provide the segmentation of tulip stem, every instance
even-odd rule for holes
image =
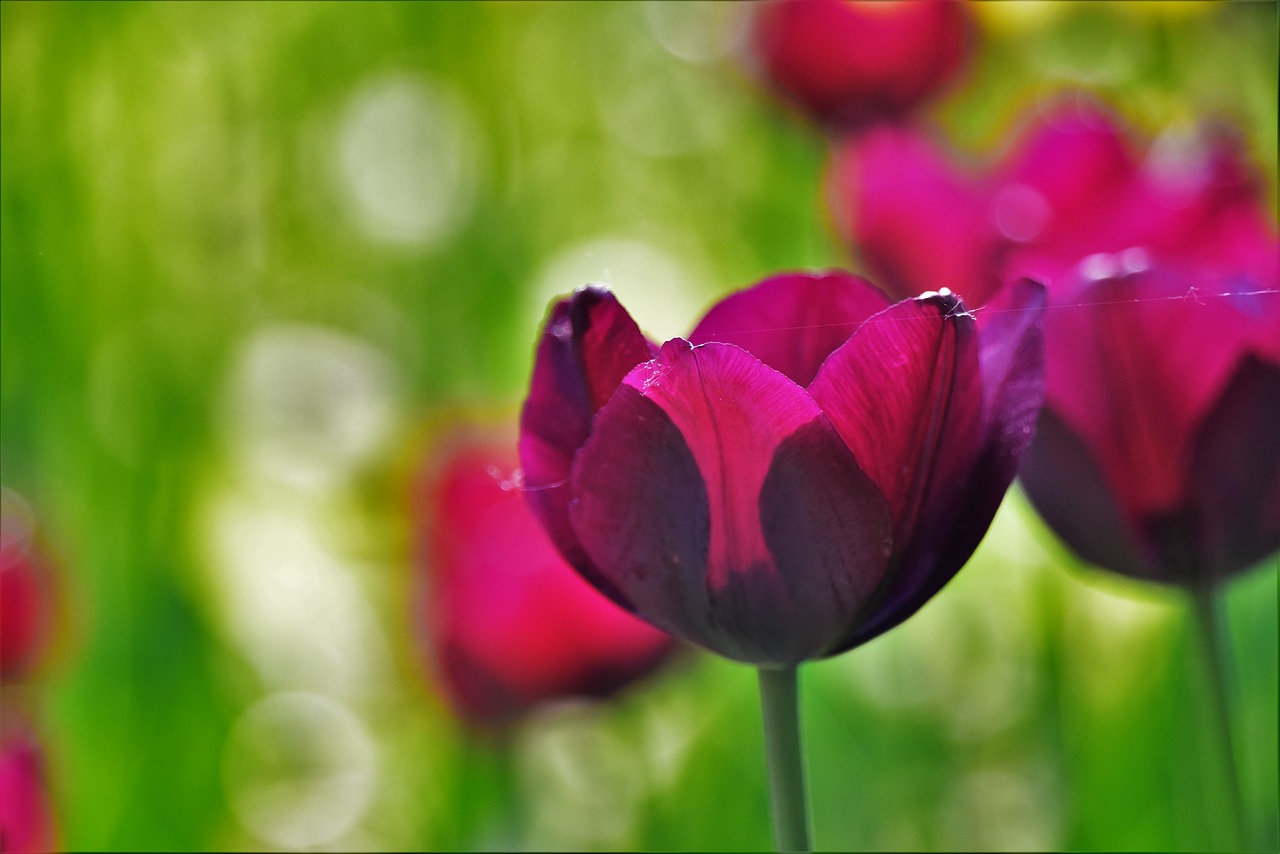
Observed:
[[[1235,841],[1230,847],[1237,849],[1245,844],[1246,834],[1240,787],[1231,729],[1229,701],[1226,676],[1227,664],[1222,637],[1224,627],[1213,587],[1206,585],[1192,590],[1192,598],[1198,632],[1204,655],[1218,751],[1221,755],[1223,768],[1227,777],[1227,790],[1231,803]]]
[[[811,852],[808,804],[807,800],[800,733],[797,667],[781,668],[760,667],[759,677],[771,798],[775,846],[779,852]]]

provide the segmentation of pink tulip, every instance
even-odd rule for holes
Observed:
[[[516,470],[514,448],[474,441],[443,449],[418,484],[415,497],[420,536],[419,560],[423,583],[418,608],[428,638],[429,654],[447,699],[458,715],[475,724],[496,725],[510,722],[541,703],[561,698],[608,696],[655,670],[673,649],[673,640],[621,610],[579,578],[558,554],[524,502],[519,488],[510,479]]]
[[[25,725],[6,719],[4,731],[0,735],[0,850],[7,852],[46,852],[56,850],[55,826],[44,774],[44,761],[39,745]]]

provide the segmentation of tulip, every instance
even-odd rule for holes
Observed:
[[[835,130],[860,128],[874,122],[904,116],[935,95],[954,77],[965,57],[972,30],[967,8],[958,2],[854,2],[850,0],[782,0],[761,5],[753,22],[754,51],[770,84],[824,127]]]
[[[494,443],[471,442],[445,449],[422,476],[416,488],[422,591],[417,608],[428,635],[430,656],[449,704],[461,718],[476,725],[495,726],[511,722],[542,703],[561,698],[608,696],[653,671],[671,652],[674,641],[617,607],[586,584],[562,559],[528,509],[514,483],[503,481],[501,472],[514,472],[514,449]]]
[[[5,720],[5,730],[0,735],[0,847],[6,852],[43,852],[57,850],[53,817],[43,769],[43,757],[39,746],[25,726],[14,721]]]
[[[1134,263],[1132,249],[1123,256],[1090,255],[1063,284],[1074,300],[1047,313],[1044,329],[1046,356],[1046,400],[1037,435],[1024,458],[1021,477],[1026,494],[1048,525],[1083,560],[1132,577],[1182,586],[1189,592],[1203,651],[1223,773],[1231,798],[1235,838],[1227,847],[1249,847],[1234,757],[1217,591],[1226,579],[1260,562],[1280,548],[1280,360],[1280,292],[1238,277]]]
[[[728,658],[759,665],[777,845],[781,850],[806,850],[809,838],[799,737],[796,668],[801,661],[837,654],[883,633],[915,612],[959,570],[982,538],[1033,433],[1044,386],[1038,320],[1044,292],[1029,280],[1015,288],[1011,309],[979,331],[960,298],[944,290],[894,304],[867,280],[841,272],[781,274],[726,298],[712,308],[688,337],[654,347],[610,291],[588,286],[552,306],[538,346],[529,395],[522,412],[520,449],[527,499],[566,559],[605,595],[663,630]]]
[[[955,162],[928,136],[906,127],[883,127],[840,145],[833,154],[828,186],[834,222],[892,294],[905,297],[944,285],[965,294],[972,306],[987,304],[1003,283],[1029,277],[1047,283],[1052,304],[1071,300],[1066,285],[1082,258],[1137,249],[1152,263],[1214,273],[1231,272],[1260,282],[1275,282],[1275,227],[1264,206],[1264,186],[1246,165],[1238,142],[1221,129],[1205,131],[1197,138],[1166,136],[1143,157],[1111,114],[1097,105],[1069,103],[1051,109],[1023,134],[1001,161],[984,167]]]
[[[36,549],[26,514],[20,511],[16,502],[5,501],[0,507],[0,633],[0,679],[7,681],[23,675],[33,667],[42,649],[47,629],[49,603],[47,574],[42,557]]]
[[[969,288],[979,303],[999,304],[1001,283],[1026,274],[1047,282],[1051,311],[1046,315],[1047,403],[1040,437],[1028,456],[1024,478],[1028,493],[1052,527],[1085,559],[1127,575],[1193,585],[1225,577],[1257,562],[1277,546],[1271,461],[1276,444],[1264,430],[1275,404],[1269,389],[1280,343],[1276,288],[1280,286],[1274,225],[1263,207],[1261,185],[1244,164],[1238,145],[1222,132],[1206,137],[1198,154],[1167,140],[1142,159],[1114,119],[1099,107],[1071,105],[1053,111],[986,175],[954,168],[924,137],[902,128],[883,129],[842,150],[832,172],[839,212],[872,267],[884,272],[896,293],[909,294],[941,282]],[[918,234],[945,235],[926,246]]]
[[[941,292],[894,304],[864,278],[836,273],[777,275],[714,306],[689,337],[653,347],[611,292],[588,286],[553,306],[539,344],[529,396],[523,410],[520,449],[527,499],[566,559],[602,592],[665,631],[734,660],[781,667],[837,653],[871,639],[909,616],[958,571],[982,537],[1032,434],[1041,394],[1038,285],[1021,284],[1016,308],[980,336],[959,297]]]
[[[1090,562],[1130,576],[1200,588],[1245,570],[1280,547],[1280,445],[1275,432],[1280,422],[1280,294],[1273,290],[1225,297],[1241,283],[1160,267],[1127,272],[1123,261],[1093,257],[1065,284],[1076,293],[1074,304],[1053,310],[1043,324],[1047,358],[1046,401],[1039,434],[1025,458],[1022,476],[1026,492],[1045,520],[1077,554]]]
[[[1046,522],[1080,558],[1124,575],[1183,586],[1190,594],[1206,663],[1219,743],[1235,819],[1237,848],[1247,839],[1233,756],[1216,592],[1223,581],[1280,549],[1280,362],[1280,249],[1261,183],[1246,166],[1238,143],[1219,128],[1192,138],[1166,135],[1143,156],[1111,115],[1092,105],[1070,105],[1052,110],[988,171],[956,168],[928,139],[905,128],[886,128],[844,146],[834,157],[830,184],[836,219],[897,294],[911,294],[940,283],[967,288],[998,317],[1005,301],[1002,284],[1027,275],[1047,283],[1050,310],[1045,314],[1046,401],[1037,436],[1026,455],[1021,475],[1027,494]]]

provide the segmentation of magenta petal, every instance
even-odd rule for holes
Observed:
[[[1228,298],[1200,295],[1203,279],[1186,279],[1170,271],[1157,269],[1121,278],[1090,282],[1079,293],[1080,304],[1055,306],[1046,316],[1047,402],[1095,458],[1121,506],[1133,519],[1172,512],[1187,500],[1186,465],[1195,431],[1229,380],[1235,365],[1252,344],[1255,323]]]
[[[988,442],[1002,445],[1000,470],[1012,480],[1019,458],[1034,435],[1036,418],[1044,399],[1044,347],[1041,325],[1047,302],[1045,286],[1030,280],[1023,280],[1005,289],[980,317],[980,362],[982,371]]]
[[[925,135],[905,128],[883,126],[833,149],[828,191],[835,223],[874,274],[874,279],[899,299],[946,287],[963,297],[969,305],[982,305],[998,286],[993,264],[999,244],[990,222],[988,190],[962,173]]]
[[[679,339],[666,344],[658,358],[637,368],[598,416],[591,436],[574,465],[572,521],[580,541],[603,576],[634,604],[637,612],[669,632],[731,658],[756,663],[791,664],[826,653],[845,632],[858,607],[880,579],[888,554],[888,515],[882,499],[805,391],[737,347],[718,343],[694,347]]]
[[[1041,517],[1072,551],[1085,561],[1110,570],[1138,578],[1153,578],[1157,575],[1149,542],[1135,530],[1136,520],[1129,519],[1117,504],[1112,490],[1093,456],[1084,444],[1052,409],[1046,407],[1041,413],[1035,438],[1024,456],[1020,470],[1020,480],[1026,494]]]
[[[631,317],[608,290],[586,286],[552,307],[537,349],[529,395],[522,410],[519,449],[527,501],[565,558],[591,580],[600,582],[578,542],[568,519],[569,479],[573,458],[590,433],[592,419],[635,365],[652,357],[651,347]],[[606,594],[618,600],[617,594],[600,583]]]
[[[674,641],[603,597],[563,560],[517,489],[499,473],[514,471],[514,447],[482,440],[484,426],[471,424],[465,437],[435,444],[414,493],[420,571],[415,607],[432,672],[453,709],[470,724],[505,726],[543,702],[568,697],[606,697],[655,669],[672,649]]]
[[[1094,218],[1137,176],[1138,164],[1114,118],[1100,107],[1070,102],[1056,108],[1023,138],[1013,159],[1004,171],[1002,184],[1007,187],[1023,187],[1036,194],[1044,206],[1043,230],[1052,231],[1079,225],[1082,217]]]
[[[775,276],[729,296],[714,305],[688,338],[694,344],[717,342],[734,344],[748,351],[766,365],[782,373],[802,387],[809,383],[827,356],[845,342],[863,320],[890,305],[889,299],[866,279],[839,271],[827,273],[798,273]]]
[[[1215,579],[1250,567],[1280,547],[1280,443],[1275,436],[1280,420],[1280,367],[1249,356],[1244,359],[1197,435],[1191,471],[1191,495],[1197,521],[1199,573],[1205,577]]]
[[[963,566],[983,539],[1032,439],[1044,397],[1044,354],[1040,323],[1046,300],[1044,287],[1028,280],[1017,283],[1001,295],[1000,308],[983,313],[979,355],[984,399],[983,442],[971,464],[968,478],[953,501],[933,516],[902,551],[901,561],[877,594],[874,609],[851,640],[851,645],[859,644],[895,626],[914,613],[946,584]]]
[[[5,852],[39,852],[59,850],[57,829],[48,782],[46,778],[44,752],[27,723],[6,705],[5,728],[0,733],[0,841]]]
[[[973,318],[954,297],[932,296],[903,301],[869,319],[824,365],[808,389],[863,468],[887,499],[894,519],[894,553],[898,557],[922,528],[936,517],[944,516],[958,499],[973,460],[983,442],[983,404],[977,334]]]
[[[1265,184],[1250,168],[1243,145],[1227,133],[1203,133],[1196,148],[1177,157],[1152,158],[1112,215],[1127,240],[1116,247],[1144,246],[1159,258],[1174,260],[1182,267],[1232,271],[1276,284],[1277,247],[1274,214],[1267,209]]]

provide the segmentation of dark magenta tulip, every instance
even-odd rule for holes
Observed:
[[[49,852],[57,849],[54,821],[44,773],[43,754],[30,729],[14,715],[6,712],[0,737],[0,850],[6,852]]]
[[[580,579],[554,549],[510,478],[516,467],[514,447],[475,440],[451,447],[441,446],[415,489],[421,582],[416,605],[431,665],[453,710],[468,722],[494,726],[510,722],[542,702],[569,697],[605,697],[654,670],[671,652],[674,640],[621,610]]]
[[[893,303],[866,280],[842,272],[782,274],[726,298],[710,310],[688,338],[652,346],[611,292],[588,286],[552,306],[537,351],[530,392],[523,411],[520,450],[527,499],[561,551],[582,576],[621,605],[667,632],[733,659],[778,667],[834,654],[871,639],[911,615],[958,571],[982,538],[1034,431],[1044,383],[1038,320],[1044,292],[1029,281],[1012,290],[1011,309],[979,331],[963,303],[948,291]]]
[[[7,680],[24,675],[36,664],[48,633],[51,604],[48,571],[25,514],[0,504],[0,679]]]
[[[1280,345],[1280,248],[1260,183],[1246,166],[1239,145],[1220,129],[1194,139],[1169,137],[1142,153],[1108,111],[1072,102],[1047,113],[998,162],[985,170],[954,165],[929,138],[903,127],[883,128],[841,148],[833,162],[831,191],[837,220],[894,292],[907,295],[942,284],[965,289],[998,318],[1004,305],[1001,284],[1025,275],[1047,282],[1049,306],[1045,316],[1047,401],[1037,441],[1026,458],[1023,477],[1028,493],[1049,524],[1086,560],[1133,576],[1189,583],[1215,579],[1248,567],[1278,547],[1280,487],[1276,485],[1277,364]]]
[[[1246,166],[1240,146],[1225,131],[1206,131],[1195,137],[1166,137],[1147,151],[1134,144],[1115,118],[1100,106],[1070,102],[1046,111],[1026,130],[999,162],[982,166],[958,162],[925,133],[902,126],[883,127],[840,145],[833,154],[828,192],[836,225],[891,293],[904,297],[945,286],[964,294],[971,305],[984,306],[1004,282],[1030,277],[1047,284],[1053,304],[1070,298],[1065,288],[1081,259],[1138,249],[1149,263],[1241,275],[1259,281],[1275,280],[1275,226],[1265,209],[1263,185]]]
[[[936,94],[955,75],[964,60],[972,29],[967,9],[962,3],[924,0],[905,2],[853,2],[849,0],[775,0],[760,5],[752,24],[753,51],[769,84],[826,128],[852,129],[905,115]]]
[[[1277,291],[1220,297],[1241,287],[1241,280],[1155,268],[1096,277],[1077,272],[1075,303],[1047,312],[1044,330],[1047,359],[1046,400],[1038,434],[1024,461],[1022,478],[1027,494],[1049,525],[1084,559],[1106,568],[1141,578],[1200,587],[1255,564],[1280,547],[1280,295]]]

